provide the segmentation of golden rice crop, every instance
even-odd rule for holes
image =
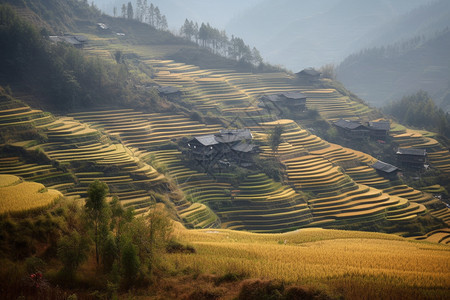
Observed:
[[[33,182],[22,182],[17,184],[9,186],[0,187],[0,213],[12,212],[12,213],[32,210],[50,205],[58,198],[62,196],[61,192],[51,189],[47,189],[41,184]]]
[[[166,256],[166,264],[168,268],[192,269],[207,273],[224,274],[229,272],[246,274],[250,277],[277,279],[289,283],[314,283],[323,284],[338,283],[350,299],[352,287],[365,286],[359,294],[370,298],[378,293],[389,294],[389,289],[424,289],[432,294],[450,290],[450,246],[412,241],[392,235],[374,233],[313,229],[304,229],[294,232],[282,234],[257,234],[224,230],[212,230],[190,231],[177,229],[175,234],[177,239],[192,244],[197,250],[197,254],[179,254]]]
[[[0,188],[3,187],[10,186],[18,183],[22,180],[18,177],[13,175],[0,174]]]

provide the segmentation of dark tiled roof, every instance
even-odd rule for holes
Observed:
[[[321,73],[313,68],[307,68],[295,74],[300,75],[298,74],[302,75],[305,74],[311,76],[320,76],[321,74]]]
[[[219,134],[216,134],[216,140],[219,142],[223,143],[227,143],[244,140],[250,140],[252,139],[252,135],[250,130],[248,129],[234,129],[230,130],[221,130]]]
[[[372,166],[374,169],[382,171],[387,173],[391,173],[398,170],[398,168],[397,167],[381,161],[377,161],[377,162],[372,165]]]
[[[246,152],[244,153],[252,152],[256,147],[255,145],[249,144],[243,141],[236,145],[231,148],[234,150],[240,152]]]
[[[300,92],[287,92],[280,94],[286,98],[291,99],[306,99],[306,96]]]
[[[272,102],[277,102],[281,101],[281,99],[279,95],[280,94],[273,94],[271,95],[264,95],[262,98],[262,99],[271,101]]]
[[[272,102],[277,102],[285,100],[283,99],[302,100],[302,99],[306,100],[306,96],[300,92],[295,91],[293,92],[288,92],[275,94],[265,95],[261,97],[264,100],[268,100]]]
[[[401,155],[409,155],[422,156],[426,156],[426,151],[425,149],[407,148],[398,148],[396,154]]]
[[[375,130],[380,130],[389,131],[390,129],[390,122],[386,121],[380,121],[378,122],[369,122],[369,128]]]
[[[180,90],[172,86],[162,86],[157,88],[158,92],[162,94],[172,94],[180,92]]]
[[[333,124],[338,127],[345,129],[351,130],[355,129],[359,127],[361,127],[365,128],[365,126],[358,122],[346,120],[341,119],[339,120],[334,122]]]
[[[80,42],[82,42],[83,43],[88,41],[88,38],[86,36],[82,35],[74,35],[73,37]]]
[[[219,143],[216,139],[214,135],[210,134],[211,135],[206,135],[194,137],[193,140],[197,140],[199,142],[203,145],[206,146],[210,146],[215,145]]]
[[[82,45],[82,43],[73,36],[68,35],[66,36],[49,36],[49,39],[54,42],[64,42],[75,46],[76,45]]]

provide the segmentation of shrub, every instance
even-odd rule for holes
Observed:
[[[170,240],[166,247],[166,252],[169,253],[196,253],[196,251],[194,247],[190,245],[184,245],[174,240]]]
[[[275,281],[261,280],[257,280],[253,281],[248,281],[243,283],[241,290],[238,296],[238,300],[275,300],[283,298],[284,286],[283,284]]]

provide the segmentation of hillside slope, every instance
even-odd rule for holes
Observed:
[[[398,99],[405,95],[414,93],[421,89],[427,91],[438,104],[448,110],[450,102],[450,54],[448,50],[450,46],[450,32],[448,28],[429,38],[417,38],[403,43],[381,48],[375,48],[363,51],[358,54],[351,55],[340,64],[337,70],[337,78],[351,90],[374,105],[381,106],[391,100]]]

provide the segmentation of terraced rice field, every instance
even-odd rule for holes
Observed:
[[[30,151],[39,151],[46,155],[53,163],[49,164],[35,164],[27,163],[15,156],[5,156],[0,159],[0,173],[18,175],[30,180],[44,183],[51,187],[59,190],[68,196],[85,196],[88,185],[95,180],[102,180],[108,184],[111,195],[117,195],[123,202],[124,206],[132,206],[137,213],[144,213],[154,201],[151,197],[149,190],[159,190],[166,184],[167,180],[151,166],[141,160],[142,153],[137,149],[113,143],[95,128],[85,123],[81,123],[71,117],[56,118],[50,114],[42,113],[46,116],[45,121],[40,121],[42,114],[35,112],[19,101],[5,101],[0,104],[4,109],[0,111],[0,118],[4,115],[2,126],[20,126],[26,115],[26,124],[35,126],[43,130],[48,138],[48,143],[40,144],[25,141],[13,143],[15,146]],[[69,174],[67,170],[75,170]]]
[[[185,166],[181,163],[181,153],[176,150],[162,150],[152,152],[153,161],[157,166],[166,168],[170,177],[174,179],[192,201],[187,200],[186,197],[180,197],[172,200],[179,215],[189,228],[207,228],[220,226],[220,220],[214,212],[205,203],[212,205],[216,201],[222,201],[225,197],[224,190],[229,186],[225,184],[219,184],[212,180],[206,175],[190,169]]]
[[[346,174],[350,176],[353,180],[359,184],[363,184],[379,189],[383,189],[387,188],[391,186],[390,180],[384,178],[378,175],[378,174],[373,168],[366,166],[356,166],[358,167],[347,168],[345,171]]]
[[[322,117],[329,121],[334,121],[341,118],[353,120],[357,120],[366,116],[371,112],[371,109],[367,106],[352,100],[348,97],[342,95],[334,89],[315,89],[313,90],[303,90],[302,93],[307,96],[307,107],[309,108],[316,109]]]
[[[129,109],[122,110],[100,111],[79,113],[70,115],[78,120],[92,124],[92,128],[97,128],[103,130],[110,135],[119,137],[122,142],[126,146],[149,150],[171,142],[172,140],[184,137],[216,133],[221,127],[217,125],[205,125],[190,119],[182,115],[157,113],[150,114],[146,114]]]
[[[315,224],[319,224],[338,223],[343,220],[351,220],[360,222],[371,221],[384,218],[394,221],[400,221],[414,218],[427,212],[425,206],[394,195],[385,194],[379,190],[355,183],[349,176],[344,174],[341,169],[321,157],[309,155],[289,160],[284,162],[287,168],[286,172],[290,183],[298,190],[312,193],[316,196],[308,201],[313,215]]]
[[[270,179],[264,174],[255,174],[247,177],[233,193],[228,205],[222,208],[218,214],[222,218],[224,228],[237,229],[243,229],[256,232],[281,232],[296,229],[310,223],[312,219],[310,211],[303,197],[292,189],[282,185]]]
[[[52,189],[48,189],[43,185],[39,183],[24,181],[18,177],[13,175],[0,174],[0,214],[11,213],[19,213],[31,211],[49,206],[55,202],[59,198],[63,196],[59,191]]]
[[[450,174],[450,153],[448,149],[441,145],[438,141],[431,137],[433,135],[429,132],[406,129],[401,128],[404,130],[400,130],[393,134],[392,135],[393,139],[400,147],[405,148],[415,148],[426,149],[429,162],[432,166],[445,173],[446,174]]]
[[[49,164],[30,164],[25,162],[18,157],[11,156],[9,157],[4,157],[0,158],[0,174],[7,174],[19,176],[27,180],[41,183],[47,186],[58,190],[64,193],[75,186],[74,180],[70,174],[61,170],[60,170]]]
[[[162,150],[153,152],[155,163],[165,165],[171,177],[175,179],[179,185],[195,203],[189,207],[183,202],[178,205],[180,214],[186,218],[194,206],[199,210],[203,207],[198,204],[206,204],[213,209],[222,222],[221,227],[228,228],[243,229],[258,232],[278,232],[297,228],[310,222],[311,218],[308,207],[302,197],[293,190],[273,181],[263,174],[250,175],[236,190],[226,181],[219,179],[225,179],[233,174],[212,174],[222,178],[213,179],[210,175],[192,170],[183,165],[180,152],[173,150]],[[216,219],[210,218],[216,224]]]
[[[203,112],[214,110],[226,116],[232,116],[236,113],[248,125],[271,119],[271,116],[267,116],[257,105],[258,99],[261,95],[300,90],[308,96],[307,106],[318,110],[323,117],[329,120],[333,120],[343,117],[355,119],[370,113],[370,109],[366,106],[341,95],[334,89],[309,90],[298,86],[295,82],[295,76],[284,73],[269,73],[259,74],[241,73],[225,70],[202,70],[194,66],[176,63],[172,61],[154,60],[146,60],[148,64],[157,71],[155,81],[162,85],[170,85],[180,88],[196,108]]]
[[[415,237],[416,240],[420,240],[435,243],[450,244],[450,228],[444,228],[446,229],[441,229],[433,231],[428,233],[424,236],[420,237]]]

